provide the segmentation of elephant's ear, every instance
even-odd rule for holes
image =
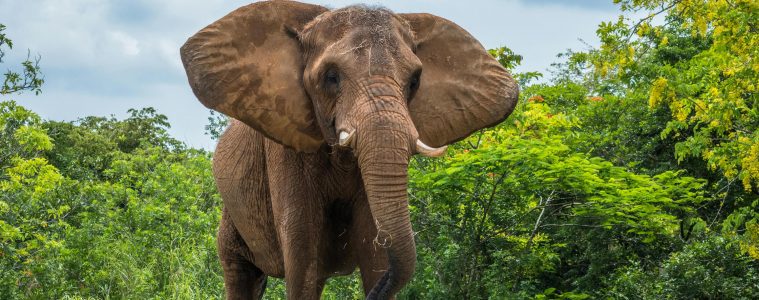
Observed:
[[[409,105],[410,114],[423,142],[431,146],[438,147],[460,140],[477,130],[498,124],[512,112],[517,102],[518,94],[518,86],[512,77],[483,47],[478,41],[462,28],[450,21],[430,14],[400,14],[409,24],[415,36],[416,54],[422,62],[423,68],[419,89]]]
[[[255,3],[239,8],[203,29],[190,38],[181,48],[181,56],[192,90],[203,105],[239,120],[274,140],[301,151],[312,152],[317,150],[324,141],[316,123],[311,102],[302,85],[303,62],[300,44],[295,33],[317,16],[328,9],[319,6],[287,1],[268,1]]]

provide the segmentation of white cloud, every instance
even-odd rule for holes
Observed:
[[[117,43],[120,44],[123,54],[130,56],[134,56],[140,54],[139,42],[134,38],[123,32],[117,31],[110,31],[109,34],[112,39]]]

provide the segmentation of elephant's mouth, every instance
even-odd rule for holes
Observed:
[[[337,119],[333,117],[327,124],[325,130],[325,139],[327,143],[330,147],[334,147],[339,146],[339,141],[336,135],[337,131],[336,120]]]

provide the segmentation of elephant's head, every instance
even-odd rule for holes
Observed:
[[[517,101],[518,87],[508,72],[467,32],[452,22],[429,14],[395,14],[385,9],[357,6],[331,11],[319,6],[286,1],[257,2],[238,9],[205,28],[188,40],[181,50],[182,59],[193,91],[204,105],[241,121],[274,140],[299,151],[314,152],[323,147],[352,148],[358,161],[371,210],[378,228],[377,242],[387,248],[391,267],[373,290],[371,296],[393,295],[411,278],[415,264],[415,250],[407,203],[407,169],[410,156],[416,153],[435,156],[441,154],[445,148],[437,148],[462,139],[476,130],[499,123],[511,113]]]

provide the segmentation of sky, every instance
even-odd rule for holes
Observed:
[[[204,134],[204,127],[208,122],[209,110],[199,103],[189,87],[179,56],[179,47],[194,33],[233,10],[250,2],[231,0],[118,0],[0,0],[0,22],[8,27],[4,32],[14,41],[14,49],[8,53],[0,66],[0,71],[16,68],[28,53],[41,56],[40,64],[45,80],[41,94],[26,93],[9,97],[47,119],[71,121],[88,115],[125,117],[129,108],[155,107],[158,112],[167,116],[172,127],[169,131],[176,138],[192,147],[212,150],[215,142]],[[594,32],[602,21],[615,20],[620,13],[611,0],[418,0],[414,1],[394,0],[381,1],[339,0],[335,1],[307,0],[302,2],[318,4],[331,8],[338,8],[357,3],[378,4],[397,12],[426,12],[449,19],[467,30],[487,48],[507,46],[525,58],[517,71],[539,71],[549,76],[550,64],[557,61],[556,55],[570,49],[580,50],[600,44]]]

